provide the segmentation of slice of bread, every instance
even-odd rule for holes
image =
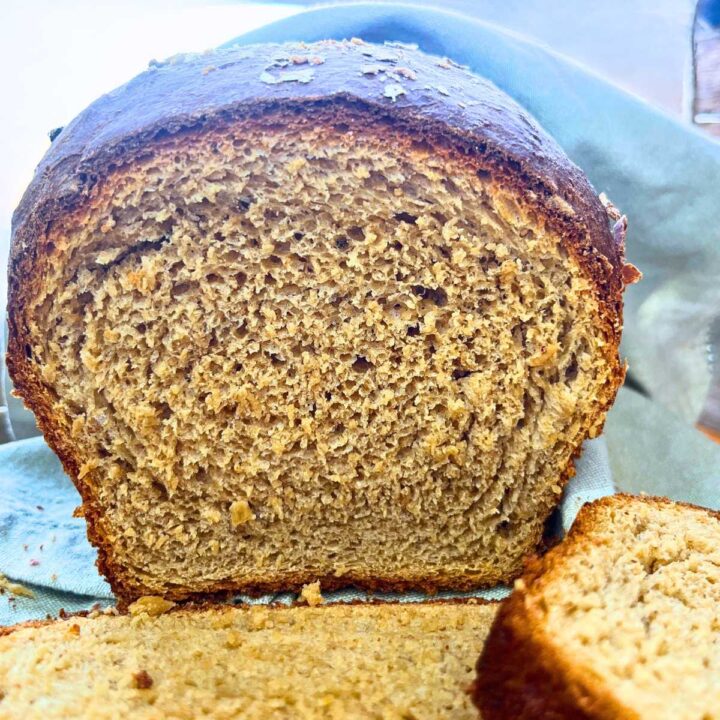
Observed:
[[[517,720],[545,718],[556,720],[712,720],[720,718],[720,514],[662,499],[618,495],[585,506],[566,540],[539,560],[532,563],[499,613],[478,665],[475,699],[486,720]]]
[[[15,216],[10,277],[8,365],[19,391],[81,492],[90,539],[99,547],[99,565],[121,599],[152,593],[174,598],[226,590],[257,592],[287,589],[320,579],[325,588],[353,583],[370,589],[467,588],[511,580],[536,546],[584,439],[599,432],[625,370],[618,357],[623,283],[622,225],[613,238],[606,211],[583,175],[522,109],[491,85],[452,63],[403,47],[328,42],[315,45],[258,46],[174,59],[151,69],[93,104],[54,140]]]
[[[495,604],[470,602],[343,605],[286,608],[213,606],[192,610],[179,609],[154,617],[149,614],[164,606],[147,601],[131,607],[140,614],[120,616],[72,617],[62,621],[18,626],[0,637],[0,718],[49,720],[71,718],[195,719],[348,718],[467,720],[478,717],[467,690],[473,679],[475,661],[495,612]]]

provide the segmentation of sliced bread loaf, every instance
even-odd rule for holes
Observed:
[[[269,608],[257,605],[247,610],[223,606],[176,610],[154,617],[166,605],[159,599],[130,606],[135,615],[82,617],[10,628],[0,639],[0,718],[52,720],[56,718],[217,719],[319,718],[466,720],[478,717],[467,691],[472,681],[474,664],[495,612],[495,606],[474,601],[459,603],[332,605],[324,607]]]
[[[518,720],[544,718],[559,720],[712,720],[720,718],[720,515],[703,509],[654,498],[615,496],[583,508],[568,538],[539,561],[532,563],[499,613],[478,666],[475,698],[485,720]]]
[[[9,368],[19,391],[81,492],[90,539],[99,547],[99,565],[120,597],[286,589],[320,578],[324,586],[464,588],[512,579],[539,539],[585,437],[597,435],[625,371],[618,357],[624,267],[621,238],[612,236],[605,210],[586,179],[530,117],[495,87],[449,62],[406,48],[352,42],[238,48],[163,62],[96,102],[60,133],[42,163],[14,218],[9,307]]]

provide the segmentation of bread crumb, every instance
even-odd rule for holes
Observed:
[[[75,636],[79,636],[80,634],[80,627],[78,624],[74,623],[68,627],[68,633]]]
[[[625,285],[635,284],[641,280],[643,276],[639,269],[631,263],[626,262],[623,266],[621,271],[623,283]]]
[[[230,506],[231,523],[234,528],[244,524],[255,519],[255,516],[250,508],[249,504],[244,500],[240,500],[238,501],[234,501]]]
[[[536,354],[528,360],[528,365],[531,367],[539,367],[547,364],[553,360],[559,349],[558,345],[553,343],[542,347],[539,353]]]
[[[142,670],[137,673],[134,673],[132,677],[132,686],[138,689],[150,689],[153,685],[153,680],[151,676],[144,670]]]
[[[11,582],[4,575],[0,573],[0,592],[7,592],[13,595],[30,598],[34,598],[35,596],[31,590],[20,584]]]
[[[236,631],[232,630],[228,632],[226,637],[225,644],[226,647],[233,649],[240,647],[242,643],[242,634]]]
[[[319,581],[314,581],[316,582],[304,585],[300,594],[299,600],[306,602],[309,606],[314,607],[324,603],[324,599],[321,594]]]
[[[175,607],[176,603],[165,599],[159,596],[143,596],[130,605],[128,609],[131,615],[136,616],[143,614],[153,617],[158,616],[166,612]]]
[[[307,164],[307,160],[303,157],[296,157],[291,160],[286,166],[289,173],[295,174],[303,167]]]

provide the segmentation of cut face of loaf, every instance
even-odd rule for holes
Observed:
[[[0,639],[0,714],[3,718],[29,720],[80,717],[96,720],[119,717],[192,719],[197,718],[263,720],[270,718],[352,718],[361,719],[422,717],[431,720],[476,720],[477,713],[467,692],[473,678],[473,667],[496,610],[493,605],[454,603],[406,604],[279,608],[256,606],[246,609],[219,606],[204,609],[173,611],[164,615],[77,617],[48,624],[19,626]]]
[[[462,69],[412,50],[326,42],[313,47],[264,46],[175,61],[147,73],[94,105],[60,135],[16,214],[11,287],[9,363],[14,380],[83,496],[90,538],[100,549],[100,566],[123,599],[153,593],[174,597],[231,589],[255,592],[296,586],[320,578],[324,588],[352,583],[375,588],[466,588],[506,581],[516,575],[527,552],[535,547],[585,437],[597,435],[623,375],[617,352],[621,319],[622,249],[610,234],[607,216],[584,177],[513,101]],[[388,72],[405,76],[406,94],[387,98],[382,79]],[[450,86],[454,100],[433,88]],[[382,70],[366,71],[375,56]]]
[[[720,517],[716,513],[659,499],[616,496],[583,508],[567,540],[531,566],[501,610],[478,666],[476,700],[486,720],[520,720],[543,717],[594,720],[713,720],[720,717]]]

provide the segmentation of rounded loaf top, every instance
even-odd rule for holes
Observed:
[[[59,133],[40,164],[13,218],[13,249],[11,259],[11,294],[13,269],[33,255],[37,240],[54,216],[78,204],[102,173],[141,154],[147,143],[174,133],[196,130],[216,122],[289,107],[311,113],[314,105],[354,104],[381,117],[412,127],[436,140],[443,136],[473,155],[481,155],[497,178],[530,197],[532,202],[573,229],[586,266],[606,300],[615,305],[622,290],[622,247],[609,230],[607,213],[584,174],[567,157],[559,146],[522,107],[492,84],[449,59],[425,54],[414,46],[389,42],[382,46],[355,40],[237,46],[196,54],[180,54],[161,62],[151,61],[147,70],[94,102]]]

